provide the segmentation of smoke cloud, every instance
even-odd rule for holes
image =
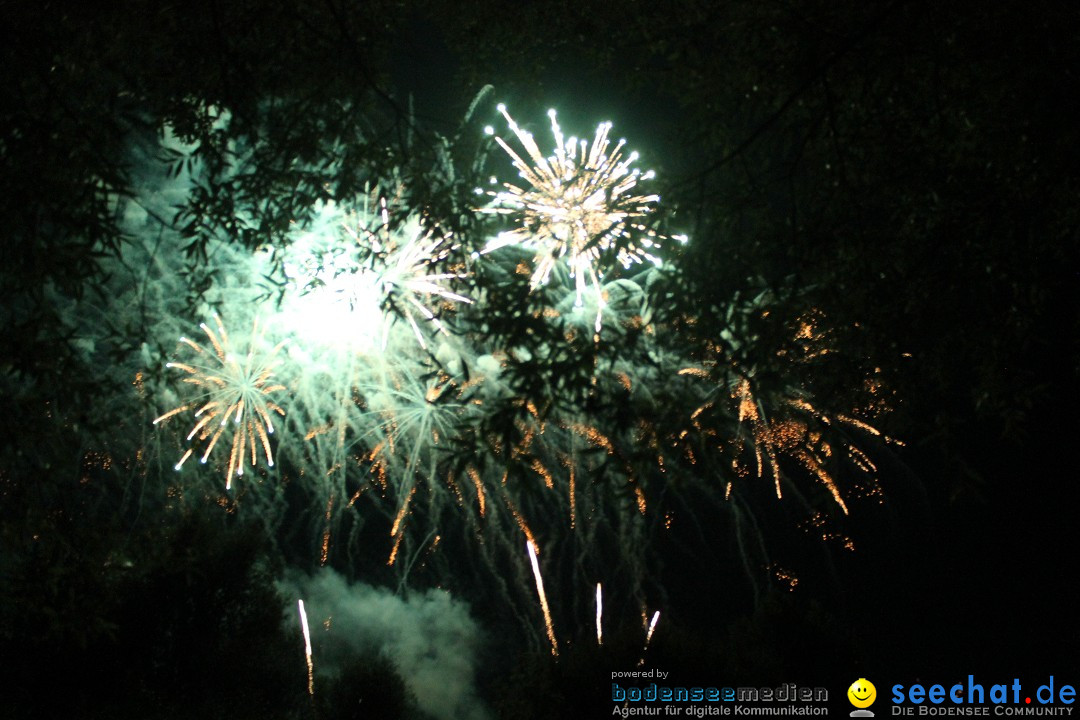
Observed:
[[[332,569],[324,568],[312,576],[293,572],[279,586],[285,597],[290,599],[285,622],[298,627],[296,598],[304,599],[311,627],[313,660],[317,673],[333,673],[352,656],[382,654],[393,662],[420,709],[434,718],[450,720],[487,720],[490,716],[479,699],[475,686],[477,655],[481,645],[480,628],[470,616],[467,606],[444,591],[432,590],[400,597],[387,590],[360,583],[349,583]]]

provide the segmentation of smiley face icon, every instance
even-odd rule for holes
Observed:
[[[872,683],[864,678],[860,678],[853,683],[849,688],[847,694],[849,700],[854,707],[862,709],[871,706],[876,698],[876,688]]]

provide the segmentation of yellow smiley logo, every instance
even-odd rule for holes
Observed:
[[[860,678],[849,687],[847,694],[849,700],[854,707],[859,708],[866,708],[873,704],[876,698],[876,688],[872,683],[864,678]]]

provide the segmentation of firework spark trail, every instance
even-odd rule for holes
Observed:
[[[640,669],[644,664],[646,654],[655,630],[660,616],[660,612],[658,609],[654,614],[649,624],[644,645],[642,650],[642,654],[637,664]]]
[[[527,540],[527,551],[530,559],[535,580],[538,595],[545,621],[546,632],[551,646],[551,652],[553,656],[558,656],[558,649],[552,621],[548,604],[538,563],[536,546],[532,540]]]
[[[213,346],[213,354],[209,353],[199,344],[183,336],[179,341],[195,351],[197,359],[189,363],[169,362],[165,367],[182,370],[189,375],[182,380],[200,389],[201,393],[192,401],[169,411],[152,421],[156,425],[184,411],[197,408],[194,416],[197,421],[185,438],[189,442],[198,436],[199,441],[208,441],[200,460],[204,464],[228,427],[230,416],[235,426],[226,474],[226,489],[230,489],[233,475],[242,476],[247,458],[254,469],[257,462],[257,441],[263,450],[268,467],[275,465],[269,438],[274,432],[272,412],[284,416],[286,412],[271,399],[271,395],[287,390],[284,385],[271,383],[276,367],[275,357],[284,344],[280,343],[264,358],[256,355],[255,346],[259,337],[257,320],[253,326],[248,352],[242,359],[234,353],[228,334],[219,316],[214,313],[217,333],[203,322],[200,326]],[[191,446],[174,466],[178,472],[195,450]],[[204,363],[201,358],[212,355],[213,361]]]
[[[331,531],[331,525],[333,505],[335,496],[331,493],[328,500],[325,515],[325,524],[321,549],[320,562],[320,566],[325,566],[328,559]]]
[[[656,628],[660,616],[660,612],[658,609],[654,614],[648,628],[645,644],[645,649],[647,649]]]
[[[312,651],[308,621],[303,599],[298,599],[298,610],[301,622],[305,643],[305,653],[308,677],[308,689],[309,695],[313,696],[313,670]]]
[[[603,644],[602,633],[602,588],[601,583],[598,582],[596,586],[596,633],[598,646]]]
[[[757,461],[758,477],[762,477],[764,472],[764,464],[762,454],[763,448],[773,475],[775,491],[778,499],[782,499],[781,474],[772,430],[768,423],[764,420],[757,401],[752,392],[749,380],[743,378],[733,393],[733,397],[739,402],[738,418],[740,425],[749,420],[754,441],[754,450]]]

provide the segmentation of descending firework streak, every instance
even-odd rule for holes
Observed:
[[[653,635],[656,629],[660,616],[660,611],[656,610],[653,615],[652,618],[647,627],[646,636],[641,655],[637,664],[639,668],[644,665],[645,657],[652,640]]]
[[[219,316],[215,315],[216,331],[204,323],[200,325],[211,345],[212,351],[184,336],[179,341],[194,351],[196,357],[188,363],[168,362],[165,367],[178,369],[186,373],[183,382],[195,387],[195,396],[189,401],[163,414],[153,421],[155,425],[189,410],[194,410],[195,423],[185,438],[189,442],[206,442],[200,460],[205,464],[224,434],[231,429],[232,439],[226,473],[226,490],[231,487],[233,476],[242,476],[247,462],[254,468],[257,462],[257,451],[261,447],[268,467],[274,466],[270,437],[274,432],[273,414],[284,416],[285,412],[273,399],[286,390],[285,386],[274,381],[277,353],[282,348],[280,344],[264,357],[254,350],[259,338],[257,320],[253,328],[248,352],[238,355],[232,347],[229,336]],[[178,471],[195,452],[194,446],[187,449],[174,467]]]
[[[596,613],[595,618],[597,645],[603,645],[602,620],[602,584],[597,582],[596,587],[595,607]]]
[[[544,618],[546,631],[551,648],[551,655],[558,656],[558,647],[542,577],[537,559],[537,550],[534,542],[530,538],[527,542],[527,551],[533,572],[538,596]]]
[[[298,599],[298,610],[305,646],[305,657],[307,669],[307,686],[309,695],[314,695],[313,670],[312,649],[308,619],[303,599]]]

